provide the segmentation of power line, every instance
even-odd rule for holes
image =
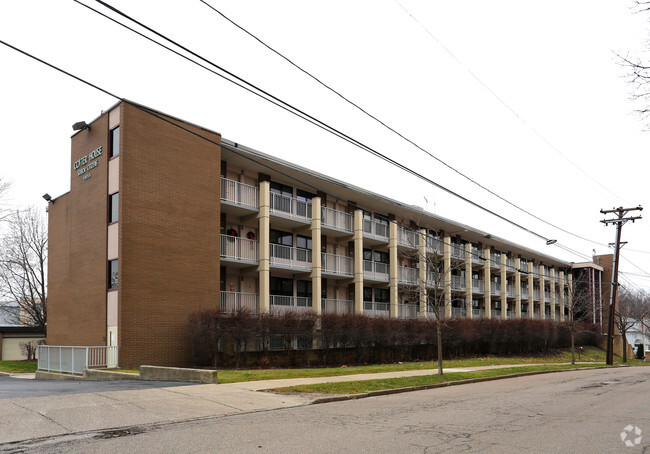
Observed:
[[[619,200],[623,199],[591,176],[579,166],[574,163],[538,131],[532,126],[484,82],[472,71],[448,48],[436,37],[432,34],[430,30],[402,5],[399,0],[395,0],[402,10],[430,36],[434,41],[444,49],[447,54],[461,66],[482,86],[498,101],[534,134],[545,143],[554,151],[561,156],[582,174]]]
[[[369,112],[358,104],[354,102],[310,72],[306,70],[282,53],[269,45],[260,38],[227,16],[221,11],[204,0],[199,0],[201,2],[234,26],[249,36],[269,50],[334,94],[399,137],[451,170],[485,191],[518,210],[547,225],[572,236],[594,244],[604,245],[603,244],[581,236],[548,221],[521,207],[483,185],[477,181],[436,156],[431,152],[426,149]],[[472,73],[473,77],[478,81],[515,115],[524,123],[526,122],[487,86],[476,76]],[[453,57],[460,63],[460,61],[439,41],[432,35],[435,40]]]

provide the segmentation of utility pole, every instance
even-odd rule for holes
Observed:
[[[641,216],[624,217],[631,211],[641,211],[643,208],[640,206],[633,208],[615,208],[611,210],[605,210],[601,209],[599,213],[606,214],[615,213],[618,217],[611,219],[601,220],[605,225],[616,224],[616,233],[615,252],[613,265],[611,289],[610,292],[609,311],[606,364],[613,365],[613,344],[615,307],[618,285],[618,271],[620,250],[622,246],[621,241],[621,234],[622,226],[628,221],[634,221],[641,218]]]

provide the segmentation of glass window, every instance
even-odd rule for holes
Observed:
[[[375,288],[374,291],[374,300],[376,303],[379,302],[388,303],[389,301],[389,289]]]
[[[110,260],[108,263],[108,289],[118,289],[118,259],[114,260]]]
[[[118,156],[120,148],[119,149],[120,137],[120,130],[119,126],[110,131],[110,157]]]
[[[372,251],[369,249],[363,249],[363,260],[370,261],[372,260]]]
[[[364,287],[363,290],[363,300],[366,301],[372,301],[372,288],[370,287]]]
[[[293,246],[293,233],[287,232],[271,229],[270,232],[270,243],[275,244],[279,244],[289,246]]]
[[[377,262],[388,264],[389,262],[389,254],[385,252],[378,251],[374,251],[374,261]]]
[[[271,276],[269,285],[270,289],[270,293],[273,295],[286,296],[293,296],[293,280],[284,278],[272,277]]]
[[[376,222],[380,224],[387,225],[389,224],[389,220],[387,217],[377,213],[375,213],[374,216],[375,222]]]
[[[109,196],[109,223],[117,222],[119,218],[118,216],[119,212],[119,193],[116,193]]]
[[[303,201],[311,201],[312,198],[316,197],[316,195],[303,190],[298,189],[296,192],[296,199]]]
[[[300,297],[311,297],[312,295],[312,281],[304,280],[298,280],[297,283],[297,296]]]
[[[270,187],[270,192],[280,194],[291,197],[293,196],[293,188],[290,186],[275,182],[271,182]]]
[[[303,249],[312,250],[312,239],[309,237],[304,236],[300,235],[296,235],[296,247],[299,248]]]

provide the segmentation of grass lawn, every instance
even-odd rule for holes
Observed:
[[[357,381],[334,383],[326,383],[311,385],[301,385],[274,389],[275,392],[294,393],[356,394],[374,391],[385,390],[408,387],[429,385],[475,378],[503,376],[524,372],[592,367],[592,365],[570,365],[548,364],[547,365],[518,367],[465,372],[448,373],[441,376],[436,375]]]
[[[437,363],[430,361],[425,362],[410,362],[361,366],[318,368],[292,369],[271,369],[249,370],[218,369],[218,383],[228,383],[248,381],[280,379],[335,376],[398,371],[433,369],[437,369]],[[483,357],[443,361],[443,368],[451,368],[516,364],[548,364],[570,362],[571,356],[570,352],[562,352],[556,355],[548,356],[518,357]],[[605,362],[606,351],[594,348],[589,348],[579,357],[576,353],[576,361],[587,362]],[[649,364],[642,361],[628,359],[628,364],[632,365]],[[615,364],[621,363],[621,358],[614,356]]]
[[[0,372],[15,373],[34,373],[37,368],[37,361],[0,361]]]

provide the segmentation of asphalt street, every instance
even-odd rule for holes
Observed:
[[[14,447],[22,452],[87,452],[100,453],[127,452],[150,453],[172,452],[301,453],[365,452],[394,453],[480,452],[485,453],[583,453],[638,453],[650,448],[650,369],[643,367],[575,371],[516,378],[354,400],[210,418],[186,422],[132,426],[116,431],[88,432]]]

